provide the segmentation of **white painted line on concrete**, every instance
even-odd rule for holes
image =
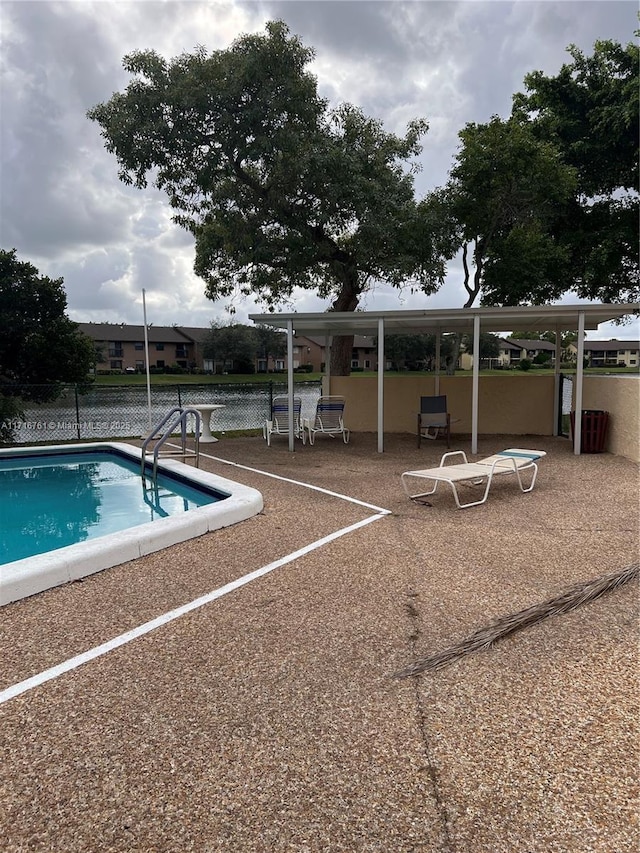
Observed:
[[[29,678],[0,691],[0,705],[19,695],[58,677],[114,650],[140,637],[249,583],[347,534],[384,517],[389,512],[384,511],[334,532],[290,554],[264,566],[192,601],[143,624],[108,641]]]
[[[346,495],[339,493],[301,481],[296,480],[231,461],[225,459],[201,452],[200,455],[208,459],[258,474],[312,490],[356,504],[383,514],[390,514],[391,511]],[[178,447],[180,446],[171,444],[170,446]]]

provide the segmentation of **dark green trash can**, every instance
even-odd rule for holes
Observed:
[[[581,429],[581,453],[595,453],[604,452],[606,440],[609,416],[609,412],[598,410],[582,410]],[[575,434],[575,412],[570,412],[572,441]]]

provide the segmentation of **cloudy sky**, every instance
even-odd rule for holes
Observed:
[[[309,0],[248,2],[183,0],[120,2],[39,2],[2,0],[0,4],[1,96],[0,248],[16,249],[20,259],[32,261],[44,275],[64,278],[69,316],[78,321],[142,323],[142,288],[146,290],[147,320],[157,325],[207,326],[213,320],[227,321],[229,303],[206,300],[203,283],[194,274],[192,237],[171,222],[166,198],[152,188],[142,192],[119,183],[115,158],[105,151],[98,126],[86,119],[86,110],[125,88],[130,78],[122,71],[121,58],[132,50],[153,48],[168,59],[203,44],[208,50],[226,48],[238,34],[263,30],[266,20],[281,18],[317,53],[313,68],[321,93],[334,105],[347,100],[384,122],[386,130],[403,133],[410,118],[425,117],[429,124],[416,183],[418,197],[444,183],[456,151],[458,131],[469,121],[486,122],[494,113],[505,118],[527,72],[538,69],[554,75],[569,58],[566,49],[571,42],[589,54],[596,38],[630,42],[638,25],[636,2],[561,0],[502,2],[439,2]],[[452,263],[445,286],[434,297],[410,296],[380,285],[361,304],[370,309],[462,307],[464,299],[459,267]],[[639,324],[604,328],[588,337],[639,337]],[[302,292],[293,307],[299,311],[323,311],[328,303]],[[249,301],[233,303],[238,321],[263,308]]]

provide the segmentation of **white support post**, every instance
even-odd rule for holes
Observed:
[[[384,318],[378,318],[378,366],[377,389],[378,406],[377,415],[378,437],[378,453],[384,452],[384,370],[385,366],[384,343]]]
[[[325,338],[325,389],[322,390],[322,394],[331,395],[331,358],[332,336],[327,334]]]
[[[578,319],[577,363],[576,375],[575,392],[574,427],[574,455],[580,455],[581,451],[581,441],[583,386],[584,341],[585,316],[584,312],[580,312]]]
[[[472,439],[471,454],[478,454],[478,407],[479,393],[480,329],[480,317],[477,313],[474,317],[473,336],[474,336],[473,353],[472,399]]]
[[[144,333],[145,363],[148,411],[148,427],[150,433],[152,426],[152,416],[151,393],[150,375],[149,354],[148,332],[146,308],[146,292],[143,287],[142,292],[143,313]]]
[[[436,332],[435,351],[435,361],[436,365],[435,370],[435,383],[434,392],[437,397],[440,392],[440,371],[441,349],[441,331],[439,327]]]
[[[288,393],[288,419],[289,441],[289,450],[293,452],[295,450],[294,421],[294,391],[293,368],[293,321],[289,319],[287,322],[287,371]]]
[[[560,388],[560,373],[561,351],[561,329],[557,326],[555,332],[555,360],[554,383],[553,429],[552,430],[552,436],[558,436],[559,432],[559,424],[561,413]]]

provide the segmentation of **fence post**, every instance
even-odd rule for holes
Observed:
[[[77,438],[79,439],[81,438],[80,415],[78,389],[77,385],[74,385],[75,402],[76,416],[76,424]]]
[[[181,395],[181,388],[180,384],[177,384],[178,400],[178,405],[181,409],[182,408]]]

